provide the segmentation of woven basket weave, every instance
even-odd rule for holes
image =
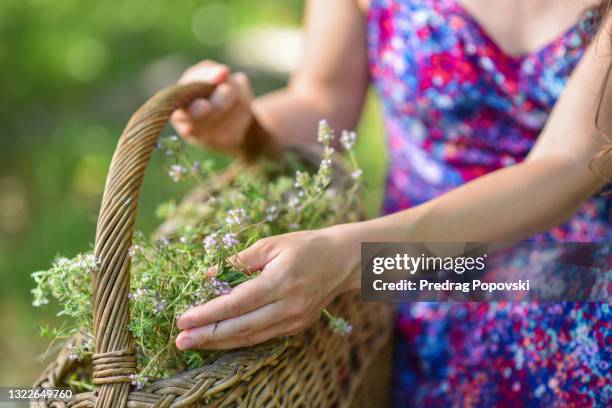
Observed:
[[[261,346],[228,352],[211,364],[155,382],[138,391],[132,390],[129,376],[137,371],[136,359],[128,324],[129,320],[128,299],[130,271],[129,249],[137,210],[137,204],[145,170],[156,142],[172,112],[195,99],[208,97],[215,88],[212,84],[198,83],[167,88],[154,96],[133,115],[122,135],[114,154],[107,179],[97,226],[94,254],[102,263],[93,277],[94,344],[96,352],[90,361],[74,361],[67,358],[67,349],[61,350],[55,361],[49,365],[36,383],[36,387],[63,387],[70,378],[92,378],[97,390],[79,394],[70,402],[48,400],[31,403],[37,407],[188,407],[212,406],[217,407],[368,407],[385,406],[390,382],[390,367],[392,320],[388,305],[360,303],[358,293],[349,293],[339,297],[329,308],[332,313],[347,317],[353,326],[353,333],[347,337],[330,335],[329,327],[321,320],[302,335],[271,341]],[[82,340],[75,337],[71,342],[76,345]]]

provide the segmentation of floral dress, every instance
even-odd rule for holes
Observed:
[[[390,161],[384,206],[384,213],[396,212],[427,201],[491,171],[520,162],[525,158],[545,124],[570,75],[584,54],[586,45],[595,33],[597,22],[594,14],[588,12],[581,22],[538,51],[517,57],[506,54],[456,0],[372,0],[368,20],[369,59],[371,76],[383,102]],[[612,316],[610,304],[598,303],[415,303],[400,306],[398,315],[394,398],[396,406],[435,407],[612,406]],[[599,195],[589,200],[570,221],[532,239],[539,241],[612,241],[612,201]]]

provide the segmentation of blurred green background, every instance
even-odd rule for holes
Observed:
[[[303,5],[301,0],[187,0],[175,2],[156,0],[137,0],[94,2],[75,0],[2,0],[0,4],[0,385],[24,386],[31,383],[44,367],[40,359],[49,340],[39,337],[38,326],[55,319],[53,307],[41,310],[31,307],[31,272],[48,268],[56,254],[71,256],[92,246],[98,208],[107,170],[115,144],[124,124],[139,105],[158,89],[174,82],[186,67],[203,59],[215,59],[250,74],[257,95],[283,86],[300,50],[299,28]],[[370,96],[359,131],[358,152],[366,183],[366,204],[370,216],[378,211],[384,166],[381,128],[376,101]],[[138,229],[151,233],[157,223],[153,210],[162,200],[182,195],[184,187],[172,184],[162,172],[161,157],[156,157],[151,164],[141,198]],[[194,155],[207,156],[207,152],[197,151]]]

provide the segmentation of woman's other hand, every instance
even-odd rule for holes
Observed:
[[[360,287],[358,242],[351,239],[350,228],[355,223],[321,230],[297,232],[263,239],[239,254],[231,261],[245,266],[252,271],[261,271],[258,276],[234,288],[231,293],[215,298],[207,303],[188,310],[177,320],[177,326],[183,330],[176,339],[178,349],[228,349],[253,345],[275,337],[297,334],[305,329],[314,321],[320,318],[322,310],[340,293]]]
[[[211,149],[232,154],[241,153],[244,145],[247,131],[253,120],[251,108],[253,97],[249,79],[244,73],[232,73],[228,67],[210,60],[205,60],[189,68],[179,80],[180,84],[203,81],[219,85],[208,99],[196,99],[186,108],[175,111],[171,118],[172,124],[180,135],[188,141],[197,143]]]

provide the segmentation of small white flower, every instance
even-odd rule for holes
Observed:
[[[128,294],[128,298],[131,299],[137,299],[141,298],[150,294],[150,292],[148,289],[144,288],[137,288],[135,292]]]
[[[235,209],[231,209],[227,212],[227,216],[225,218],[226,223],[231,226],[232,225],[238,225],[242,223],[244,218],[245,218],[245,210],[242,208],[239,208]]]
[[[74,345],[70,344],[67,346],[68,358],[70,360],[76,361],[80,360],[80,355],[79,351]]]
[[[175,156],[180,152],[182,148],[182,144],[179,137],[175,135],[173,135],[163,139],[159,144],[161,148],[165,148],[165,154],[171,157]]]
[[[351,177],[355,180],[359,180],[362,176],[363,172],[361,169],[357,169],[351,173]]]
[[[344,130],[340,138],[340,141],[345,150],[351,150],[354,148],[356,141],[356,136],[355,132],[352,132]]]
[[[139,245],[135,244],[131,246],[128,251],[128,256],[129,254],[130,258],[134,258],[141,254],[142,249]]]
[[[32,306],[35,307],[41,307],[49,303],[49,300],[45,297],[41,297],[43,296],[39,297],[37,297],[34,301],[33,299]]]
[[[307,188],[309,183],[310,183],[310,176],[307,172],[296,171],[295,181],[294,186],[296,188]]]
[[[181,165],[177,164],[171,166],[169,171],[168,174],[170,177],[174,182],[178,182],[182,180],[184,176],[188,173],[187,169]]]
[[[293,195],[293,196],[290,197],[287,203],[287,205],[291,208],[296,208],[300,204],[300,200],[298,196]]]
[[[325,159],[321,161],[320,165],[320,169],[330,169],[332,165],[332,163],[331,159]]]
[[[298,230],[300,227],[299,223],[291,223],[288,225],[289,229],[294,230]]]
[[[55,262],[54,267],[57,268],[63,268],[70,267],[72,263],[70,259],[63,257],[61,257]]]
[[[199,174],[202,170],[202,166],[201,162],[196,160],[197,161],[194,161],[191,167],[191,172],[194,174]]]
[[[331,199],[335,198],[336,197],[338,193],[336,189],[334,188],[328,188],[325,192],[324,194],[326,198]]]
[[[275,220],[278,216],[278,210],[276,206],[275,205],[269,206],[271,207],[266,208],[266,221],[271,222]]]
[[[327,145],[333,140],[334,136],[332,128],[331,128],[326,120],[322,120],[319,122],[318,133],[318,141],[323,144]]]

